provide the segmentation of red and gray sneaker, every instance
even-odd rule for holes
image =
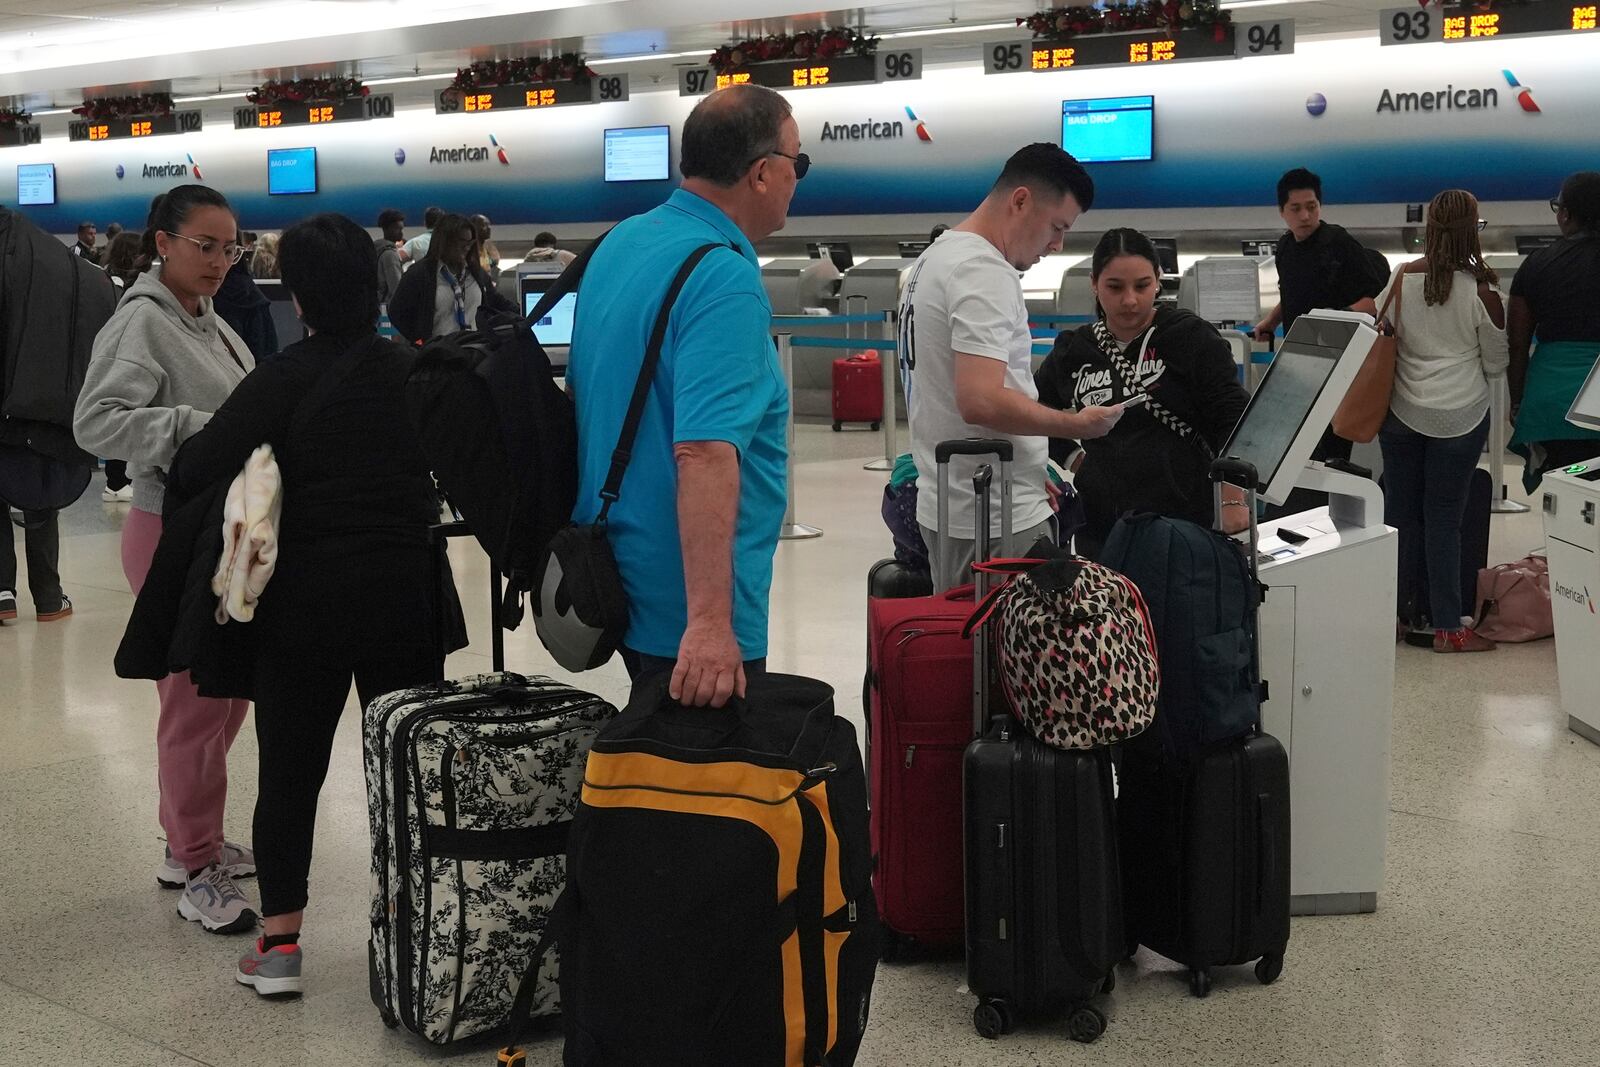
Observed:
[[[281,945],[268,950],[263,948],[264,941],[258,938],[249,950],[240,958],[235,979],[241,984],[253,987],[258,994],[264,997],[282,997],[297,996],[302,993],[302,953],[299,945]]]
[[[220,865],[227,869],[234,879],[254,876],[256,872],[255,856],[251,848],[229,841],[225,841],[220,854]],[[164,858],[156,873],[156,880],[162,887],[170,889],[183,889],[187,883],[187,870],[173,858],[169,846],[164,851]]]

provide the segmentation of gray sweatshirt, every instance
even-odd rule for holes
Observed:
[[[95,340],[86,377],[75,408],[73,432],[80,447],[99,456],[126,460],[133,485],[133,507],[159,515],[162,511],[165,471],[181,444],[201,429],[256,363],[254,357],[240,337],[214,313],[210,299],[201,297],[198,316],[190,316],[154,270],[138,277]]]

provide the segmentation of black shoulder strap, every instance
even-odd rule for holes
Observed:
[[[564,296],[576,291],[594,253],[609,234],[608,230],[592,242],[571,262],[564,268],[553,286],[548,290],[526,318],[531,323],[536,323],[549,313]]]
[[[667,328],[675,301],[700,262],[717,248],[730,248],[739,251],[735,245],[705,244],[696,249],[680,268],[667,292],[656,318],[606,480],[599,494],[603,502],[596,524],[604,525],[611,504],[619,499],[622,480],[629,462],[650,389],[656,373]],[[576,260],[568,269],[577,266]]]

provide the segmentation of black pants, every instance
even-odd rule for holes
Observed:
[[[436,653],[386,651],[352,661],[312,649],[301,649],[299,654],[263,645],[256,677],[255,722],[259,748],[259,792],[253,820],[253,846],[256,852],[263,916],[273,916],[302,910],[306,905],[318,796],[327,774],[335,733],[353,678],[363,707],[382,694],[442,679],[442,658]]]
[[[107,459],[104,466],[107,488],[113,491],[117,491],[129,485],[131,481],[126,472],[127,462],[123,460]]]
[[[59,559],[59,535],[58,512],[22,512],[29,588],[35,608],[40,613],[54,612],[62,608],[62,590],[58,571]],[[0,532],[0,590],[16,592],[18,569],[13,534],[9,524]],[[12,511],[0,503],[0,511],[9,520]]]

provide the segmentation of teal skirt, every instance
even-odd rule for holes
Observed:
[[[1552,342],[1539,344],[1531,357],[1524,394],[1509,448],[1526,459],[1522,484],[1529,493],[1534,492],[1540,481],[1543,453],[1541,442],[1563,440],[1600,440],[1600,432],[1578,427],[1567,421],[1566,416],[1574,399],[1600,356],[1600,342]]]

